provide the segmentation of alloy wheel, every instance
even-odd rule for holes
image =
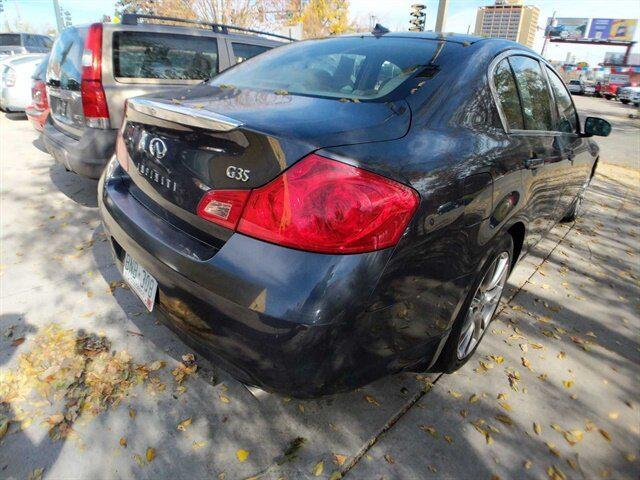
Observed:
[[[477,288],[467,312],[456,351],[458,359],[462,360],[471,354],[482,337],[491,320],[500,300],[509,269],[509,253],[505,251],[496,257]]]

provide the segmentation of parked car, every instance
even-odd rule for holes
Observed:
[[[28,54],[24,55],[18,55],[5,60],[0,64],[0,108],[6,111],[20,112],[24,111],[31,102],[31,77],[35,69],[40,63],[45,55],[42,54]]]
[[[372,33],[293,43],[244,62],[206,83],[183,90],[129,99],[115,154],[99,182],[99,210],[121,274],[150,311],[154,309],[199,352],[221,364],[243,382],[301,398],[356,388],[384,375],[402,371],[455,371],[471,357],[492,319],[513,265],[560,220],[574,220],[597,163],[599,149],[590,136],[609,134],[609,123],[589,116],[582,127],[570,94],[552,67],[532,50],[505,40],[427,33]]]
[[[567,86],[568,86],[569,91],[573,94],[582,95],[585,93],[585,86],[583,81],[579,80],[570,80]]]
[[[283,43],[255,35],[230,33],[236,27],[198,24],[198,28],[140,22],[170,19],[145,15],[125,15],[121,24],[101,23],[70,27],[63,32],[55,43],[47,70],[47,91],[51,112],[44,129],[44,143],[54,158],[68,169],[84,176],[97,179],[114,151],[116,133],[121,124],[125,99],[147,93],[169,91],[181,86],[194,85],[212,77],[222,70]]]
[[[47,118],[49,114],[49,107],[46,92],[45,78],[49,55],[46,55],[36,68],[32,76],[31,95],[31,104],[26,108],[25,112],[28,118],[31,122],[36,130],[42,132]]]
[[[588,95],[592,95],[592,96],[596,94],[596,88],[594,84],[592,83],[585,83],[584,86],[584,94]]]
[[[623,87],[618,90],[618,94],[617,96],[620,102],[624,104],[632,103],[633,105],[638,106],[640,105],[640,87],[636,86],[629,86],[627,87]]]
[[[0,33],[0,58],[10,55],[15,55],[29,53],[48,53],[52,47],[53,41],[49,36],[29,33],[12,32],[14,33]]]

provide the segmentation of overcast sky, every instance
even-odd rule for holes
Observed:
[[[547,18],[556,10],[557,17],[619,18],[640,18],[640,0],[525,0],[525,3],[540,7],[539,27],[544,27]],[[375,15],[378,21],[392,30],[406,30],[408,26],[410,6],[418,0],[350,0],[350,13],[352,18],[367,22],[370,14]],[[35,26],[42,29],[45,25],[56,26],[51,0],[3,0],[5,12],[0,15],[0,28],[4,27],[5,18],[11,22],[18,16]],[[446,31],[466,33],[468,27],[473,34],[477,7],[494,4],[493,0],[451,0],[446,25]],[[86,23],[100,20],[103,15],[113,15],[115,0],[59,0],[61,7],[71,11],[73,23]],[[563,45],[551,43],[547,48],[546,57],[555,60],[564,60],[568,51],[574,53],[577,61],[586,61],[591,65],[595,65],[603,60],[605,51],[625,51],[622,47],[596,47],[584,45]],[[434,29],[438,0],[421,0],[427,7],[426,30]],[[533,49],[539,52],[543,42],[543,31],[539,30]],[[635,32],[635,41],[640,40],[640,28]],[[639,53],[637,44],[632,52]]]

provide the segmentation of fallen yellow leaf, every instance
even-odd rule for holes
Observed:
[[[123,447],[127,447],[127,442],[126,438],[122,437],[121,437],[119,441],[119,444]]]
[[[156,453],[154,448],[149,447],[146,451],[146,460],[149,462],[153,461],[153,460],[155,457]]]
[[[224,403],[230,403],[230,399],[225,395],[221,394],[220,396],[219,394],[219,399]]]
[[[181,422],[177,425],[177,429],[181,431],[185,431],[188,426],[192,423],[192,418],[190,417]]]
[[[346,460],[346,455],[340,454],[334,454],[334,456],[335,460],[338,465],[338,466],[342,466]]]
[[[541,433],[541,428],[539,423],[538,422],[534,422],[533,425],[534,432],[538,435],[542,434]]]
[[[324,470],[324,461],[321,460],[315,465],[312,472],[314,476],[318,477],[322,475]]]
[[[609,433],[605,430],[603,429],[599,429],[600,434],[608,441],[611,442],[611,437]]]
[[[236,458],[237,456],[238,461],[242,462],[246,461],[250,454],[250,452],[246,450],[242,449],[238,449],[236,453]]]

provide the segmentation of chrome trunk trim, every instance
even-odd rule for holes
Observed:
[[[241,122],[226,116],[201,108],[192,107],[175,103],[166,103],[162,101],[143,98],[133,98],[128,100],[127,107],[136,111],[148,115],[184,125],[202,128],[215,131],[231,131],[243,125]]]

